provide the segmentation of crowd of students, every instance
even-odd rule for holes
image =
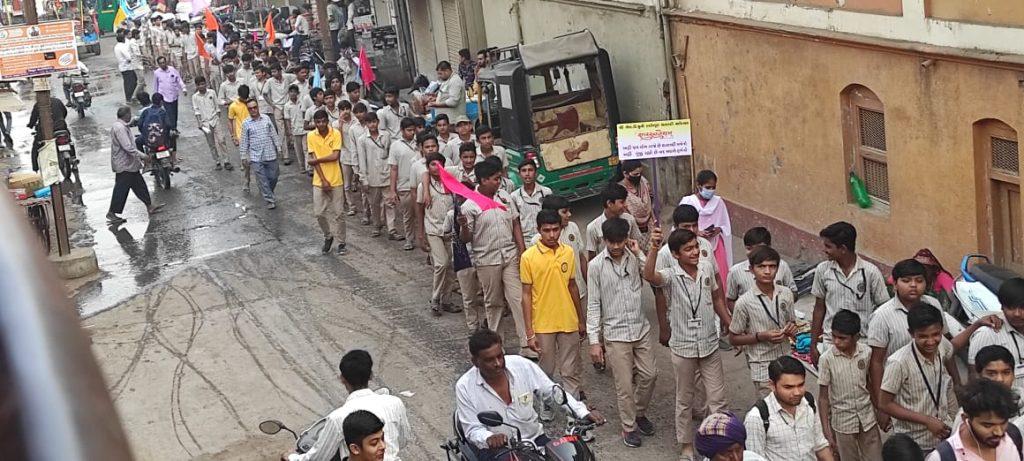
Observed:
[[[696,189],[673,210],[671,231],[663,232],[652,205],[652,194],[640,162],[622,162],[621,174],[600,193],[603,212],[582,230],[572,221],[572,204],[537,182],[538,159],[528,156],[514,165],[488,126],[475,126],[464,114],[464,83],[446,61],[437,66],[440,91],[416,105],[434,111],[431,124],[390,88],[380,109],[365,100],[355,73],[334,65],[326,68],[324,89],[314,86],[310,70],[276,45],[264,46],[229,32],[223,49],[216,49],[216,32],[207,36],[205,59],[198,59],[190,26],[154,19],[137,28],[118,32],[120,68],[126,77],[125,99],[138,94],[127,73],[139,71],[143,51],[157,58],[156,95],[176,120],[177,98],[189,80],[196,84],[191,103],[218,170],[232,170],[230,138],[237,149],[248,193],[252,171],[268,208],[276,208],[277,157],[287,166],[295,162],[311,177],[314,215],[324,235],[322,252],[346,253],[346,217],[358,218],[369,236],[401,242],[403,251],[418,247],[429,254],[433,280],[427,307],[434,316],[464,311],[467,330],[500,332],[510,310],[518,355],[535,360],[547,377],[557,377],[571,395],[585,404],[581,341],[595,367],[613,372],[623,444],[636,448],[657,431],[647,415],[659,370],[654,353],[655,342],[669,348],[675,388],[675,434],[682,458],[797,460],[885,460],[881,433],[891,432],[887,445],[915,444],[918,457],[937,449],[930,459],[1007,459],[1006,452],[1020,453],[1019,432],[1008,421],[1021,422],[1017,401],[1024,353],[1024,280],[1011,280],[998,292],[1005,311],[962,328],[928,292],[934,288],[934,272],[916,259],[901,260],[892,268],[892,297],[880,268],[856,254],[857,233],[852,225],[839,221],[820,230],[826,260],[814,269],[812,318],[807,326],[795,312],[796,288],[792,271],[773,248],[770,230],[759,226],[744,232],[745,259],[732,265],[731,225],[725,201],[716,194],[718,178],[711,170],[696,174]],[[742,348],[759,401],[745,416],[729,415],[721,348]],[[792,357],[792,343],[809,328],[811,363],[818,365],[820,391],[816,401],[805,387],[805,364]],[[642,296],[645,283],[654,289],[656,325],[649,323]],[[972,367],[970,382],[963,386],[953,358],[960,352]],[[483,197],[468,200],[445,184],[447,176]],[[509,168],[517,169],[521,187],[509,181]],[[550,419],[550,406],[540,408],[540,420]],[[473,415],[459,414],[464,425]],[[709,415],[697,425],[695,415]]]

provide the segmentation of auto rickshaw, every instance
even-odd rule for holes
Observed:
[[[534,158],[538,165],[538,182],[571,200],[578,200],[599,194],[613,174],[618,162],[615,133],[619,118],[616,96],[608,54],[600,48],[588,29],[543,42],[500,49],[492,54],[494,60],[490,66],[481,70],[477,79],[480,84],[480,121],[491,126],[507,150],[510,164],[509,176],[516,185],[521,185],[515,166],[526,158]]]

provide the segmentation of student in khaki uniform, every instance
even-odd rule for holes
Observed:
[[[388,240],[404,241],[403,250],[409,251],[414,249],[414,199],[411,189],[412,185],[411,174],[412,163],[419,157],[419,149],[415,140],[415,122],[410,117],[401,119],[399,132],[402,137],[391,143],[387,160],[390,174],[390,193],[386,201],[386,217],[389,231]],[[403,232],[399,233],[398,226],[399,215],[401,215],[402,227]]]
[[[526,250],[521,257],[520,274],[522,285],[522,307],[528,346],[540,355],[540,366],[549,377],[554,377],[557,368],[567,392],[584,401],[581,380],[580,340],[586,332],[585,318],[575,277],[576,256],[571,247],[560,242],[561,220],[556,210],[544,210],[537,214],[537,230],[541,237],[539,242]]]
[[[472,258],[483,293],[488,328],[500,332],[500,325],[506,305],[510,308],[519,338],[520,354],[530,358],[538,357],[537,353],[528,347],[523,315],[521,307],[522,285],[519,268],[520,256],[525,249],[518,214],[510,197],[500,189],[502,174],[501,167],[491,162],[480,162],[474,168],[478,184],[477,192],[503,205],[506,209],[494,208],[485,211],[472,200],[467,200],[461,208],[462,214],[457,218],[460,228],[460,238],[463,243],[471,244]]]
[[[755,283],[755,277],[747,259],[737,263],[728,269],[726,288],[725,292],[727,300],[727,305],[731,309],[733,305],[743,294],[751,289]],[[747,257],[754,250],[761,246],[771,247],[772,238],[768,229],[764,227],[753,227],[744,233],[743,240]],[[797,288],[790,266],[783,260],[779,260],[775,284],[786,286],[796,296]]]
[[[333,244],[337,240],[336,254],[343,256],[346,252],[346,236],[343,203],[343,176],[338,162],[341,146],[341,134],[330,125],[326,111],[318,111],[314,116],[315,129],[307,134],[308,164],[315,170],[312,178],[313,190],[313,208],[318,223],[324,234],[323,254],[329,253]]]
[[[449,304],[448,300],[454,280],[452,269],[452,246],[451,235],[445,232],[444,223],[447,212],[453,209],[453,195],[447,191],[441,182],[438,170],[444,167],[444,157],[435,153],[426,158],[427,163],[429,182],[421,182],[418,187],[416,198],[416,207],[420,244],[421,248],[430,255],[430,259],[433,269],[432,293],[430,308],[433,315],[439,317],[442,313],[442,307]],[[427,188],[431,189],[431,200],[429,206],[424,203]]]
[[[870,348],[859,341],[861,327],[859,317],[850,310],[842,310],[833,317],[832,325],[833,346],[822,355],[819,364],[819,411],[824,434],[834,454],[843,460],[869,460],[882,459],[880,434],[876,419],[874,401],[871,392],[871,376],[867,366],[871,353]]]
[[[668,245],[677,262],[675,267],[657,270],[657,253],[663,239],[660,228],[652,230],[652,245],[645,265],[644,276],[651,284],[665,291],[667,307],[658,309],[658,319],[662,329],[672,332],[668,343],[671,350],[676,383],[676,436],[682,447],[682,459],[694,460],[692,406],[697,372],[699,370],[711,414],[722,411],[726,408],[724,374],[721,356],[718,349],[718,328],[716,314],[728,325],[731,321],[731,315],[726,309],[716,275],[709,263],[701,261],[696,233],[678,228],[669,236]]]
[[[786,286],[776,285],[775,281],[781,258],[774,249],[764,246],[758,246],[748,256],[748,262],[755,280],[754,287],[742,295],[734,306],[732,321],[729,327],[729,342],[735,346],[750,346],[744,347],[751,373],[751,378],[760,399],[767,397],[771,390],[767,369],[769,364],[776,359],[790,353],[790,340],[796,331],[793,294]]]
[[[651,328],[642,307],[642,283],[641,268],[646,260],[637,242],[628,238],[629,224],[621,218],[611,218],[601,225],[606,247],[589,263],[588,274],[587,332],[589,337],[591,359],[593,363],[607,363],[613,373],[624,444],[629,447],[641,447],[641,434],[648,436],[654,435],[654,425],[646,416],[658,373],[651,341]],[[600,344],[603,333],[604,347]]]
[[[389,186],[390,174],[390,168],[387,162],[391,141],[390,135],[385,131],[379,131],[377,115],[372,112],[366,112],[363,119],[367,133],[357,140],[358,168],[355,172],[366,191],[368,207],[368,214],[371,218],[373,230],[369,236],[376,237],[381,235],[384,224],[384,195]]]
[[[942,337],[943,318],[938,308],[920,303],[909,311],[907,320],[913,341],[896,352],[889,359],[884,373],[878,398],[879,409],[893,418],[893,432],[906,434],[915,440],[924,452],[930,452],[936,444],[949,436],[958,405],[952,393],[953,383],[943,364],[953,353],[951,344]]]
[[[284,105],[283,110],[285,129],[288,134],[287,140],[292,146],[297,158],[299,158],[304,170],[311,175],[313,174],[311,165],[307,165],[306,144],[305,140],[307,132],[304,126],[304,111],[301,104],[300,97],[300,91],[298,85],[293,84],[288,87],[288,100]]]

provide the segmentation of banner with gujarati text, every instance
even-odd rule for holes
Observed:
[[[617,125],[617,140],[618,154],[620,161],[692,155],[691,132],[689,119],[631,123],[621,123]]]

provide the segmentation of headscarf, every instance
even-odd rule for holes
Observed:
[[[704,419],[697,430],[694,443],[697,452],[708,459],[713,457],[737,443],[744,446],[746,438],[746,431],[743,423],[734,414],[727,412],[721,412],[710,415]]]

